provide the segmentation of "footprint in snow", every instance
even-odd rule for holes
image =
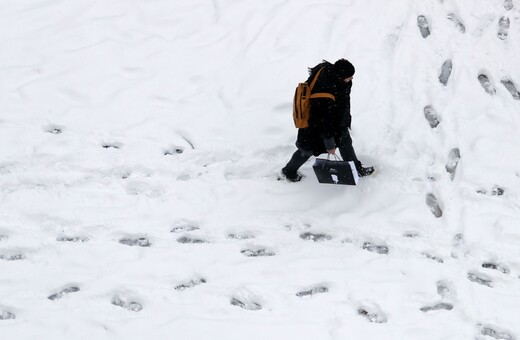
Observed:
[[[420,253],[427,258],[432,260],[438,263],[444,263],[444,260],[440,257],[436,256],[426,252]]]
[[[490,194],[493,196],[501,196],[504,194],[505,190],[504,188],[498,186],[494,186],[491,190]],[[487,194],[487,190],[485,189],[478,189],[476,192],[480,194],[484,194],[485,195]]]
[[[414,231],[408,231],[403,234],[403,237],[410,238],[416,238],[420,237],[420,234],[418,232]]]
[[[122,144],[120,143],[103,143],[102,146],[105,149],[118,149],[122,148]]]
[[[425,306],[420,308],[421,311],[426,313],[428,312],[442,310],[447,310],[449,311],[453,309],[453,305],[451,303],[447,303],[441,302],[443,303],[439,303],[429,306]]]
[[[0,260],[9,261],[15,261],[24,260],[25,258],[26,257],[22,254],[18,254],[0,254]]]
[[[177,239],[178,244],[179,243],[184,244],[197,244],[210,243],[206,240],[201,238],[188,236],[183,236]]]
[[[60,134],[63,132],[63,128],[59,126],[55,125],[50,125],[46,127],[45,127],[44,131],[48,133],[55,134],[55,135]]]
[[[497,35],[499,39],[503,40],[507,39],[510,26],[510,21],[508,17],[503,16],[503,17],[500,18],[498,25],[498,31]]]
[[[496,90],[494,86],[487,75],[483,74],[480,74],[478,77],[479,82],[486,92],[487,93],[490,95],[492,95],[496,94]]]
[[[182,154],[184,151],[184,147],[178,146],[173,146],[169,148],[164,150],[163,153],[165,156],[176,155]]]
[[[126,238],[119,239],[119,243],[125,245],[130,246],[149,247],[152,245],[150,241],[145,237],[130,237]]]
[[[501,330],[497,327],[493,326],[481,326],[480,330],[482,335],[488,336],[496,339],[505,340],[514,340],[515,338],[512,333],[506,332],[508,331]]]
[[[461,252],[465,251],[464,250],[463,245],[464,247],[464,235],[460,233],[454,236],[452,243],[454,249],[452,250],[451,257],[454,258],[459,258]]]
[[[453,239],[453,246],[457,248],[463,245],[464,243],[464,235],[461,233],[459,233],[455,235]]]
[[[505,79],[501,80],[501,82],[506,88],[510,93],[515,100],[520,100],[520,93],[517,89],[515,85],[512,80],[508,79]]]
[[[143,195],[149,197],[157,197],[163,194],[163,189],[157,186],[152,185],[146,181],[138,180],[128,181],[125,185],[125,189],[128,195],[132,195],[134,196],[139,195]]]
[[[171,231],[172,233],[189,232],[201,229],[197,226],[192,224],[180,224],[175,226],[171,229]]]
[[[188,180],[194,179],[202,175],[202,173],[199,173],[194,175],[188,174],[183,174],[177,177],[176,180],[179,181],[190,181]]]
[[[294,231],[303,230],[307,230],[311,228],[312,226],[311,224],[305,223],[302,224],[298,223],[288,223],[284,225],[284,228],[288,231],[296,230]],[[519,176],[520,178],[520,175]]]
[[[513,1],[514,0],[504,0],[504,8],[508,11],[512,9],[513,9],[514,6]]]
[[[384,245],[380,245],[374,244],[370,242],[364,242],[362,246],[362,249],[368,250],[368,251],[376,253],[385,255],[389,254],[389,250],[388,246]]]
[[[357,245],[357,243],[354,239],[348,238],[344,238],[346,239],[342,239],[341,242],[344,243],[352,245]]]
[[[0,234],[0,241],[3,241],[8,239],[9,237],[8,235]]]
[[[311,297],[317,294],[323,293],[327,293],[329,291],[328,287],[322,286],[317,286],[310,289],[301,291],[296,294],[296,296],[301,297]]]
[[[176,290],[182,291],[202,284],[207,283],[207,280],[203,278],[196,278],[189,281],[176,285],[174,288]]]
[[[11,320],[16,319],[16,315],[13,313],[6,311],[4,311],[0,310],[0,320]]]
[[[237,306],[244,309],[254,311],[261,310],[262,308],[261,304],[252,300],[242,298],[234,297],[230,300],[231,305]]]
[[[474,272],[468,272],[467,277],[470,281],[492,288],[494,285],[493,281],[487,276],[483,274]]]
[[[424,115],[427,121],[431,128],[435,128],[440,124],[437,113],[434,108],[430,105],[428,105],[424,107]]]
[[[457,14],[451,13],[450,12],[447,16],[447,17],[455,26],[461,33],[465,33],[466,29],[465,30],[465,26],[456,15]]]
[[[439,80],[442,85],[446,86],[451,75],[453,66],[452,61],[448,59],[443,64],[441,68],[441,73],[439,77]]]
[[[496,187],[493,187],[491,191],[491,195],[496,196],[502,196],[504,193],[504,189],[500,187],[494,186]]]
[[[244,256],[249,257],[264,257],[275,256],[276,254],[274,251],[268,250],[264,248],[258,248],[254,249],[247,249],[241,250],[241,252]]]
[[[58,236],[56,239],[56,241],[61,242],[67,242],[84,243],[89,241],[89,238],[82,236]]]
[[[427,38],[430,34],[430,27],[429,23],[427,19],[424,15],[421,15],[417,17],[417,25],[421,34],[423,38]]]
[[[482,264],[482,266],[483,268],[495,270],[499,271],[505,274],[509,274],[510,272],[509,268],[505,267],[506,266],[501,265],[491,262],[486,262]]]
[[[440,207],[436,197],[431,193],[428,193],[426,196],[426,204],[430,209],[430,210],[435,217],[438,218],[442,217],[443,213]]]
[[[448,156],[448,161],[445,168],[446,170],[450,175],[451,180],[453,180],[455,175],[456,170],[460,159],[461,158],[460,151],[458,148],[453,148],[450,152]]]
[[[300,238],[304,240],[310,240],[316,242],[318,242],[330,240],[332,239],[332,236],[328,234],[324,233],[319,233],[305,232],[300,234]]]
[[[243,234],[234,233],[230,233],[226,235],[226,238],[231,239],[242,240],[253,239],[254,237],[254,235],[245,233]]]
[[[357,309],[357,313],[367,319],[369,322],[374,323],[386,323],[388,319],[384,313],[377,307],[373,306],[362,306]]]
[[[80,288],[75,286],[70,286],[72,287],[68,287],[56,293],[49,296],[48,299],[53,301],[56,300],[60,299],[67,295],[71,293],[79,292],[80,290]]]
[[[437,291],[438,295],[443,299],[448,299],[453,298],[455,294],[449,283],[441,280],[436,283]]]
[[[126,299],[118,296],[114,296],[111,301],[112,304],[116,306],[121,307],[130,311],[137,312],[141,311],[143,308],[142,304],[138,302],[133,301],[129,301]]]

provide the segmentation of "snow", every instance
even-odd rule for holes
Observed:
[[[280,1],[221,0],[205,1],[2,0],[0,8],[0,338],[13,339],[318,339],[520,339],[520,229],[520,103],[502,82],[509,80],[520,90],[520,2],[507,0]],[[363,163],[377,167],[377,173],[353,187],[317,184],[309,161],[301,170],[306,177],[298,184],[276,181],[277,173],[295,151],[291,109],[294,87],[306,78],[307,67],[345,57],[356,65],[352,101],[354,147]],[[428,20],[430,35],[423,39],[416,21],[421,14]],[[453,67],[445,86],[439,82],[443,64],[450,59]],[[430,105],[439,123],[432,129],[424,111]],[[479,75],[486,75],[494,91],[487,93],[479,81]],[[504,34],[503,16],[510,22],[506,38]],[[464,33],[448,15],[464,24]],[[460,161],[454,163],[454,150],[459,149]]]

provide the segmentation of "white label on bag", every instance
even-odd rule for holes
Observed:
[[[357,184],[359,180],[359,176],[357,170],[353,161],[351,161],[347,162],[349,163],[351,168],[354,179],[354,183],[355,182],[357,186]]]

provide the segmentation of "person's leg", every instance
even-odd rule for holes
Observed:
[[[338,147],[343,160],[348,161],[353,161],[357,164],[359,162],[352,144],[352,139],[348,131],[348,129],[346,129],[342,134],[340,138],[339,137],[339,142]]]
[[[352,144],[352,139],[347,128],[342,134],[340,138],[338,147],[341,155],[344,161],[354,161],[357,171],[360,177],[370,176],[375,170],[373,167],[363,167],[361,163],[358,159]]]
[[[288,179],[292,181],[298,181],[301,179],[301,175],[298,174],[297,171],[311,156],[313,152],[307,152],[299,149],[295,151],[290,160],[287,164],[282,170],[283,175]]]

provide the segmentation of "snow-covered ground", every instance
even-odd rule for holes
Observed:
[[[515,0],[331,0],[193,0],[189,1],[153,0],[1,0],[0,11],[0,339],[414,339],[520,339],[520,101],[515,88],[520,90],[520,3]],[[309,162],[301,169],[306,178],[298,184],[276,181],[277,173],[293,153],[296,132],[290,115],[295,84],[306,79],[308,66],[344,57],[352,61],[357,69],[352,92],[353,140],[362,162],[377,166],[378,173],[353,187],[318,185]],[[422,14],[428,23],[428,30],[417,26]]]

